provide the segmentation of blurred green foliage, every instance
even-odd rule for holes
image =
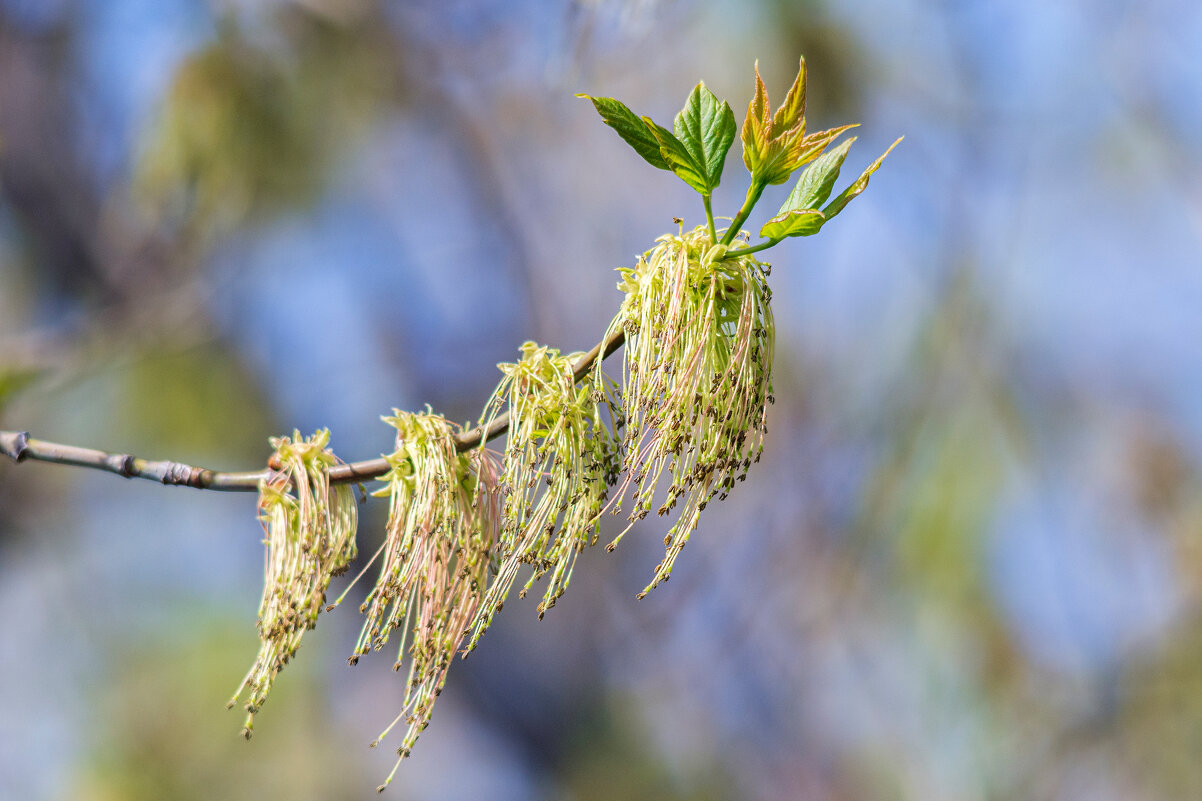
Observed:
[[[212,342],[182,348],[166,342],[156,342],[137,352],[124,371],[118,370],[111,376],[119,381],[119,394],[115,402],[113,424],[125,429],[123,439],[146,441],[166,453],[212,454],[216,447],[226,452],[219,455],[227,459],[263,459],[268,451],[267,438],[274,430],[269,401],[261,391],[259,378],[232,352],[220,343]]]
[[[213,235],[263,216],[312,202],[322,189],[332,167],[376,117],[399,99],[399,67],[391,42],[373,18],[348,25],[285,6],[278,11],[274,34],[260,41],[239,31],[233,21],[227,23],[217,41],[186,57],[176,70],[138,160],[134,184],[146,210],[165,221]]]
[[[5,407],[21,392],[36,382],[45,373],[42,369],[34,367],[8,366],[0,365],[0,413],[3,413]]]
[[[733,797],[734,788],[719,764],[712,763],[687,765],[683,775],[663,760],[648,737],[635,711],[640,703],[637,699],[617,694],[586,718],[584,723],[573,735],[563,760],[562,782],[564,792],[578,801],[606,801],[610,799],[662,799],[666,801],[716,801]]]
[[[357,763],[363,749],[331,750],[327,739],[314,733],[329,730],[329,710],[312,664],[289,670],[289,682],[274,695],[270,735],[246,741],[238,735],[242,710],[228,710],[217,700],[230,694],[231,680],[245,669],[249,640],[231,635],[231,621],[208,618],[210,612],[200,609],[177,611],[197,623],[188,632],[149,642],[129,642],[109,653],[115,661],[89,714],[98,724],[90,728],[91,751],[67,797],[81,801],[198,801],[276,798],[313,799],[363,798],[363,789],[346,777],[368,770]]]

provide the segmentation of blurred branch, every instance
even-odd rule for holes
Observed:
[[[128,478],[141,478],[172,486],[182,486],[219,491],[257,491],[260,481],[270,476],[274,466],[261,471],[223,472],[166,460],[150,460],[126,454],[114,454],[98,450],[34,439],[26,432],[0,431],[0,452],[19,463],[30,460],[102,470]],[[329,475],[331,483],[351,483],[377,478],[390,469],[386,459],[380,458],[339,465],[331,469]],[[488,426],[477,426],[455,436],[456,447],[459,452],[470,450],[504,434],[508,430],[509,414],[498,415]],[[596,363],[614,353],[624,342],[624,334],[620,331],[594,347],[578,359],[573,368],[575,380],[580,382]]]

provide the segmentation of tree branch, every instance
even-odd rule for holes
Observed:
[[[102,470],[125,477],[152,480],[165,485],[181,486],[218,491],[257,491],[260,481],[271,476],[272,467],[260,471],[222,472],[170,461],[159,461],[34,439],[26,432],[0,431],[0,452],[19,462],[33,460]],[[329,469],[330,483],[353,483],[377,478],[387,472],[389,466],[384,457],[339,465]],[[509,424],[509,414],[498,415],[488,426],[478,426],[456,435],[456,447],[461,452],[477,447],[505,433]],[[573,370],[576,381],[580,381],[599,359],[604,360],[626,341],[621,330],[595,346],[575,363]]]

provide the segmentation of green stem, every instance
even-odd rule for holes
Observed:
[[[712,208],[711,195],[702,195],[705,210],[711,243],[716,243],[717,239],[715,223]]]
[[[779,243],[783,239],[769,239],[767,241],[754,246],[740,249],[728,250],[722,260],[739,257],[764,250],[772,247]]]
[[[765,182],[753,180],[747,194],[745,202],[735,217],[722,240],[721,244],[729,245],[739,231],[741,225],[745,222],[751,211],[759,199],[766,185]]]

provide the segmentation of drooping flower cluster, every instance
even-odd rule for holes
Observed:
[[[493,548],[498,538],[499,511],[496,460],[483,448],[459,454],[454,438],[457,427],[433,413],[396,412],[385,420],[397,429],[395,451],[387,458],[391,469],[383,478],[391,504],[378,580],[360,609],[367,616],[350,664],[369,651],[381,649],[395,632],[399,638],[398,658],[393,668],[399,671],[408,660],[408,676],[401,711],[376,742],[403,720],[408,728],[398,751],[398,766],[428,724],[435,699],[442,690],[452,658],[469,631],[486,591]]]
[[[538,609],[539,619],[561,597],[570,580],[577,554],[596,541],[598,524],[619,466],[618,441],[609,427],[615,414],[614,383],[602,375],[594,386],[577,384],[574,366],[582,354],[561,355],[560,351],[528,341],[522,345],[520,361],[497,365],[504,375],[486,409],[482,424],[487,425],[505,409],[509,413],[508,437],[499,487],[504,498],[504,513],[496,559],[499,566],[476,621],[470,647],[474,647],[495,613],[501,609],[523,563],[534,569],[519,593],[523,598],[535,581],[549,575],[547,586]]]
[[[627,423],[622,448],[625,476],[617,488],[618,500],[629,490],[632,495],[631,523],[645,517],[653,508],[664,516],[683,498],[683,509],[665,538],[666,554],[641,596],[670,576],[672,566],[711,498],[723,498],[759,457],[765,431],[765,407],[772,400],[770,379],[774,344],[774,326],[766,277],[770,268],[749,254],[726,259],[727,247],[713,244],[704,226],[688,232],[660,237],[658,245],[639,259],[636,267],[620,269],[626,298],[610,329],[625,331],[623,398]],[[670,480],[664,500],[657,507],[653,501],[662,477]],[[613,548],[625,532],[608,547]]]
[[[228,705],[232,707],[245,692],[248,696],[244,735],[249,738],[253,730],[253,717],[264,702],[276,676],[296,653],[305,631],[314,628],[325,603],[331,577],[344,573],[356,555],[357,508],[351,487],[345,485],[330,487],[328,469],[339,461],[328,448],[329,431],[322,429],[306,440],[296,431],[292,437],[272,438],[278,470],[260,484],[259,513],[265,534],[265,580],[258,621],[261,644],[256,660]]]

